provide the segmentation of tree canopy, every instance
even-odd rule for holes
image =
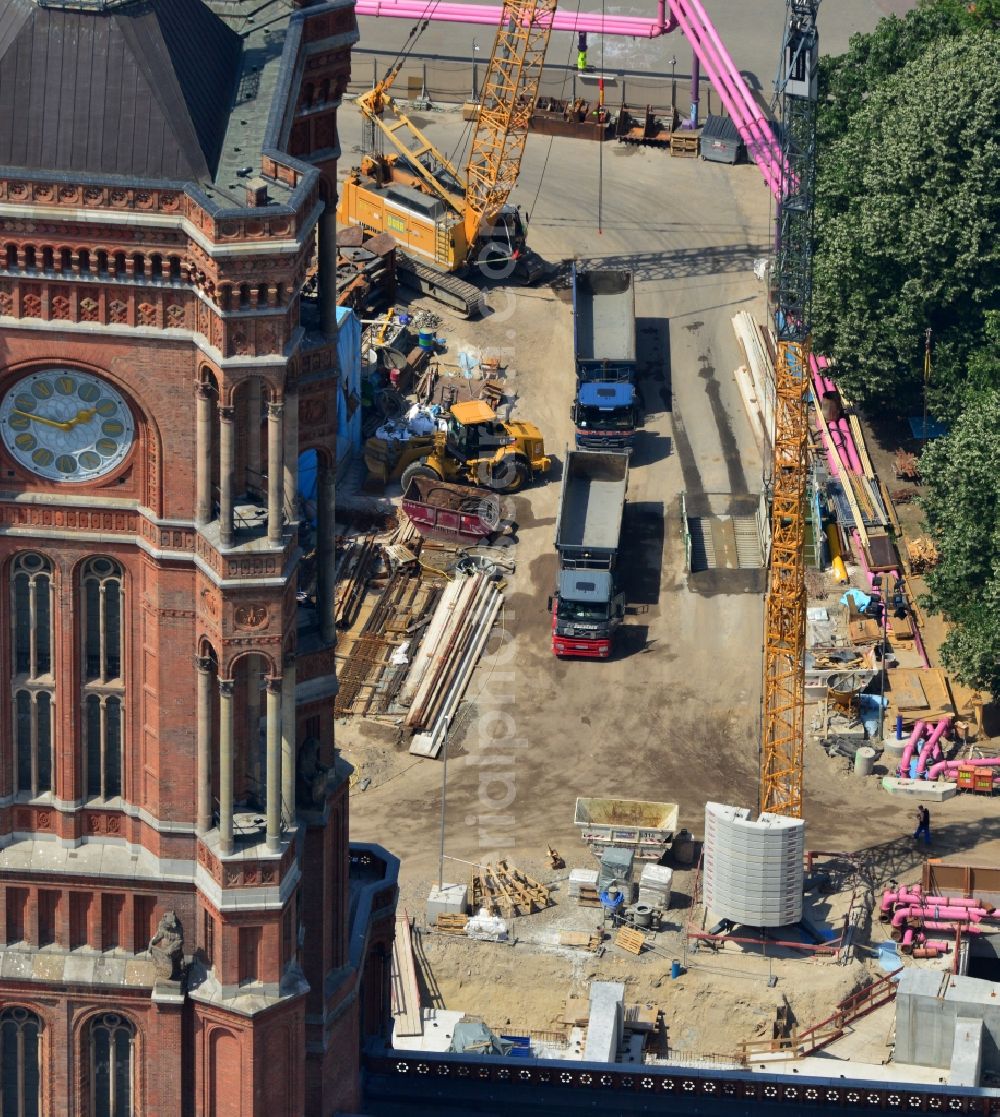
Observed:
[[[951,419],[974,394],[1000,386],[1000,183],[996,171],[1000,150],[1000,33],[997,29],[1000,0],[968,5],[952,0],[925,0],[905,18],[882,20],[871,35],[855,37],[847,54],[822,64],[813,314],[815,347],[837,359],[841,387],[858,401],[892,407],[897,413],[921,410],[924,330],[933,330],[933,373],[928,398],[932,414]]]
[[[928,525],[940,553],[940,562],[928,575],[929,594],[927,604],[952,624],[941,650],[943,663],[965,684],[1000,695],[1000,390],[982,394],[971,402],[946,437],[930,443],[921,458],[921,473],[929,489],[922,502]]]

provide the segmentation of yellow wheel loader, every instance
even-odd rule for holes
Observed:
[[[552,460],[545,455],[542,434],[534,423],[498,420],[492,408],[481,400],[454,404],[447,414],[445,427],[429,435],[400,440],[373,437],[366,442],[364,455],[369,474],[384,484],[399,479],[405,492],[413,476],[427,476],[454,483],[467,483],[506,493],[517,492],[536,476],[550,470]]]

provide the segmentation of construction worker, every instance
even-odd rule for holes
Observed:
[[[587,32],[578,32],[578,53],[577,64],[579,73],[588,70],[587,53]]]
[[[922,806],[917,809],[918,826],[913,835],[913,839],[916,840],[922,835],[927,846],[931,845],[930,824],[930,814],[929,810],[926,806]]]

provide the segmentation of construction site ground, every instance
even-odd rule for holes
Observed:
[[[768,253],[774,208],[755,168],[672,158],[659,151],[533,136],[513,200],[529,211],[531,246],[556,266],[554,284],[491,291],[492,313],[477,323],[458,320],[422,299],[440,315],[450,363],[462,349],[502,355],[516,400],[513,415],[538,423],[555,464],[551,473],[511,501],[519,532],[501,620],[452,728],[448,749],[444,879],[466,882],[470,864],[503,855],[542,880],[597,864],[572,823],[577,795],[676,801],[682,826],[701,836],[706,800],[754,806],[757,798],[763,572],[727,571],[689,586],[684,567],[680,493],[749,495],[761,490],[762,466],[732,375],[740,357],[730,320],[738,309],[765,319],[764,289],[753,274],[753,260]],[[852,965],[731,953],[686,955],[687,974],[671,982],[670,961],[684,954],[679,930],[658,935],[656,949],[636,958],[612,946],[601,957],[551,945],[553,928],[586,930],[595,917],[556,888],[552,910],[516,920],[514,946],[427,934],[420,941],[428,1003],[527,1028],[546,1029],[558,1021],[572,992],[584,998],[590,979],[626,980],[627,1000],[661,1005],[677,1049],[729,1054],[739,1042],[768,1032],[784,996],[801,1022],[819,1020],[876,969],[866,942]],[[557,576],[553,537],[573,386],[571,311],[565,272],[573,257],[595,267],[624,267],[636,273],[639,352],[647,420],[632,460],[621,564],[631,611],[610,662],[564,661],[551,655],[548,598]],[[354,718],[337,721],[337,745],[362,778],[351,797],[351,839],[379,842],[401,858],[401,909],[421,921],[427,894],[438,878],[442,763],[410,756],[398,725]],[[865,852],[879,879],[915,880],[926,852],[911,841],[915,803],[884,794],[877,778],[859,778],[816,746],[807,748],[805,775],[807,847]],[[933,808],[934,855],[998,856],[1000,826],[991,800],[961,795]],[[447,153],[457,150],[465,127],[458,111],[424,113],[420,122]],[[360,157],[361,121],[348,105],[341,113],[342,173]],[[567,861],[563,873],[548,872],[545,851],[551,844]],[[930,623],[924,633],[932,661],[940,634]],[[887,467],[887,455],[872,443],[877,468]],[[678,925],[687,913],[678,908],[667,914]]]

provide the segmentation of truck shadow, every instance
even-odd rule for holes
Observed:
[[[668,318],[636,317],[637,337],[638,389],[646,415],[672,411],[672,393],[670,351],[670,327]]]
[[[662,501],[630,501],[625,508],[620,555],[618,566],[621,587],[629,606],[651,606],[659,604],[665,533],[665,507]]]
[[[642,430],[637,433],[634,441],[630,463],[630,468],[647,465],[668,458],[671,451],[671,440],[669,436],[660,435],[650,430]]]

